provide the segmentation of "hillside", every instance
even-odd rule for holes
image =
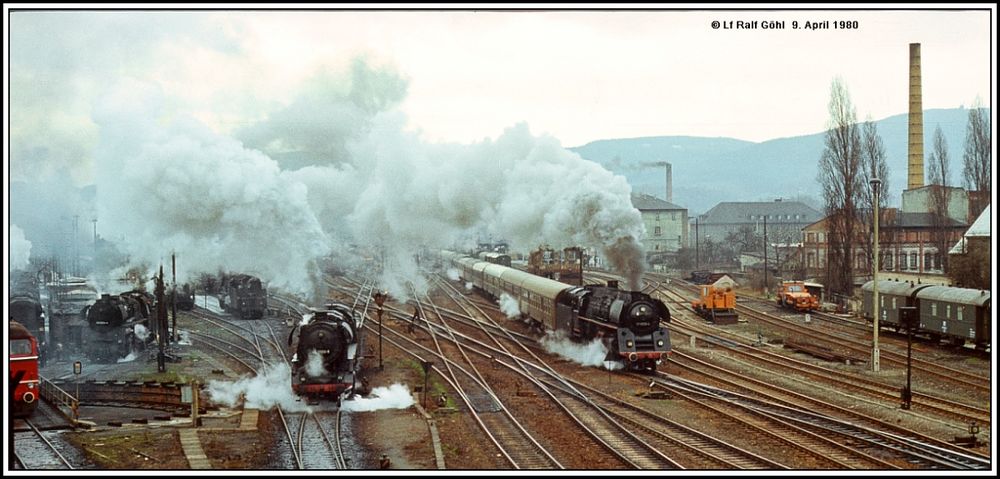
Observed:
[[[721,201],[761,201],[779,197],[792,198],[813,197],[813,206],[822,206],[817,179],[817,165],[823,149],[824,131],[809,135],[777,139],[757,143],[729,138],[710,138],[683,136],[670,136],[599,140],[571,149],[587,159],[600,163],[612,172],[625,176],[635,191],[664,197],[665,169],[655,163],[666,161],[673,165],[673,203],[686,207],[691,215],[702,213]],[[951,184],[962,185],[962,157],[968,113],[967,109],[932,109],[924,112],[924,147],[926,156],[933,143],[934,130],[940,124],[949,148]],[[890,205],[898,206],[906,182],[907,154],[907,114],[902,114],[875,121],[886,148],[889,169]]]

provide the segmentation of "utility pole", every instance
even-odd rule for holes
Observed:
[[[871,362],[873,372],[879,372],[880,368],[879,361],[879,320],[882,313],[879,301],[878,282],[877,273],[879,269],[879,193],[881,180],[874,176],[870,181],[874,196],[874,210],[873,219],[874,223],[873,268],[873,341]]]
[[[768,244],[767,237],[767,215],[763,215],[764,240],[764,289],[765,297],[768,297],[768,263],[767,248]]]
[[[73,266],[73,272],[74,276],[80,276],[79,261],[79,227],[78,225],[79,215],[74,215],[73,238],[74,254],[75,254]]]
[[[177,342],[177,331],[176,294],[176,261],[175,254],[172,252],[171,258],[172,262],[172,299],[171,303],[172,317],[172,327],[171,342]]]
[[[159,275],[156,279],[155,293],[156,303],[156,338],[158,346],[157,361],[158,372],[166,372],[164,346],[166,331],[166,306],[164,300],[165,287],[163,281],[163,267],[161,263],[160,268]]]
[[[91,220],[93,224],[93,235],[94,257],[96,261],[97,253],[97,232],[96,227],[97,221],[96,217]]]
[[[700,270],[700,261],[699,240],[699,219],[696,215],[696,270]]]

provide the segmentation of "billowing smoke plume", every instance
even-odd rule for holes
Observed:
[[[244,143],[219,134],[183,115],[168,115],[163,105],[167,101],[156,85],[125,81],[95,105],[93,118],[100,130],[97,150],[98,214],[112,237],[123,239],[132,258],[153,264],[162,263],[175,250],[180,264],[196,265],[203,271],[225,270],[255,274],[274,286],[316,298],[324,295],[318,259],[331,254],[339,268],[359,248],[371,249],[376,263],[364,270],[379,270],[381,287],[402,301],[429,288],[415,254],[424,248],[442,249],[479,232],[503,233],[513,248],[525,251],[544,243],[556,248],[578,246],[598,248],[635,289],[643,266],[641,240],[645,232],[639,213],[630,203],[630,188],[625,180],[567,150],[553,137],[532,135],[526,124],[514,125],[495,139],[468,145],[427,143],[407,128],[407,120],[395,107],[405,95],[407,82],[389,69],[375,69],[358,60],[344,78],[324,74],[311,81],[291,103],[237,133]]]
[[[458,281],[460,278],[460,274],[458,270],[454,268],[448,268],[446,272],[448,278],[453,281]]]
[[[16,225],[11,225],[9,232],[10,238],[10,257],[9,270],[14,271],[22,269],[28,265],[32,246],[32,243],[26,239],[23,230]]]
[[[236,141],[216,134],[192,119],[178,118],[165,124],[160,122],[162,95],[156,88],[143,84],[126,83],[106,96],[95,109],[94,119],[101,128],[99,145],[96,154],[98,173],[98,214],[109,230],[126,238],[128,249],[135,257],[161,263],[173,251],[179,251],[181,264],[196,265],[209,271],[224,269],[258,275],[272,284],[299,292],[311,292],[315,258],[325,255],[327,239],[307,201],[307,186],[283,176],[275,161],[256,151],[246,149]]]
[[[508,318],[513,319],[519,317],[521,314],[517,300],[506,293],[502,293],[498,301],[501,310]]]

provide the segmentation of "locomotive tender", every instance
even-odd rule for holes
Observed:
[[[355,387],[355,376],[360,365],[359,353],[363,346],[363,318],[359,313],[343,303],[333,302],[326,304],[323,309],[312,309],[303,318],[302,322],[293,329],[289,336],[289,345],[294,352],[291,362],[291,381],[293,391],[300,396],[340,400],[346,395],[353,394]]]
[[[504,293],[516,299],[521,312],[548,330],[564,332],[571,339],[584,342],[600,337],[609,350],[606,360],[620,362],[630,369],[642,371],[654,370],[659,362],[666,359],[671,349],[669,331],[661,322],[670,322],[670,314],[663,302],[641,292],[618,290],[617,284],[574,286],[504,266],[483,261],[450,251],[441,251],[441,255],[446,265],[456,268],[464,279],[493,297],[499,297]]]

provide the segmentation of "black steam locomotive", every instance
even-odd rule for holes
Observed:
[[[267,308],[267,291],[260,279],[254,276],[245,274],[223,275],[220,282],[219,302],[222,309],[237,317],[245,319],[259,319],[265,315]]]
[[[87,308],[85,314],[88,325],[84,346],[85,355],[91,360],[101,363],[110,363],[126,357],[132,352],[141,351],[152,336],[150,317],[155,313],[153,297],[139,290],[115,295],[103,294],[95,303]]]
[[[45,340],[45,317],[43,308],[41,304],[37,280],[34,274],[18,271],[13,275],[10,293],[8,319],[16,321],[29,331],[40,342]]]
[[[177,308],[183,310],[193,310],[195,303],[195,296],[193,288],[188,284],[184,284],[181,289],[177,291],[176,304]],[[174,291],[172,288],[168,295],[167,300],[169,304],[174,301]]]
[[[458,269],[462,278],[497,299],[505,294],[515,299],[522,314],[541,324],[547,330],[564,332],[571,340],[584,341],[600,338],[608,349],[607,361],[619,362],[629,369],[639,371],[654,370],[659,362],[667,357],[671,349],[669,331],[661,322],[670,322],[670,312],[661,301],[641,292],[619,290],[617,282],[611,282],[606,286],[574,286],[497,264],[493,264],[452,252],[444,251],[440,254],[447,264]]]
[[[363,320],[361,315],[343,303],[327,303],[324,309],[313,309],[303,317],[303,321],[293,329],[289,336],[289,344],[294,352],[291,362],[291,382],[293,391],[299,396],[340,400],[354,391],[356,371],[360,364],[359,353],[363,345],[362,332]]]

